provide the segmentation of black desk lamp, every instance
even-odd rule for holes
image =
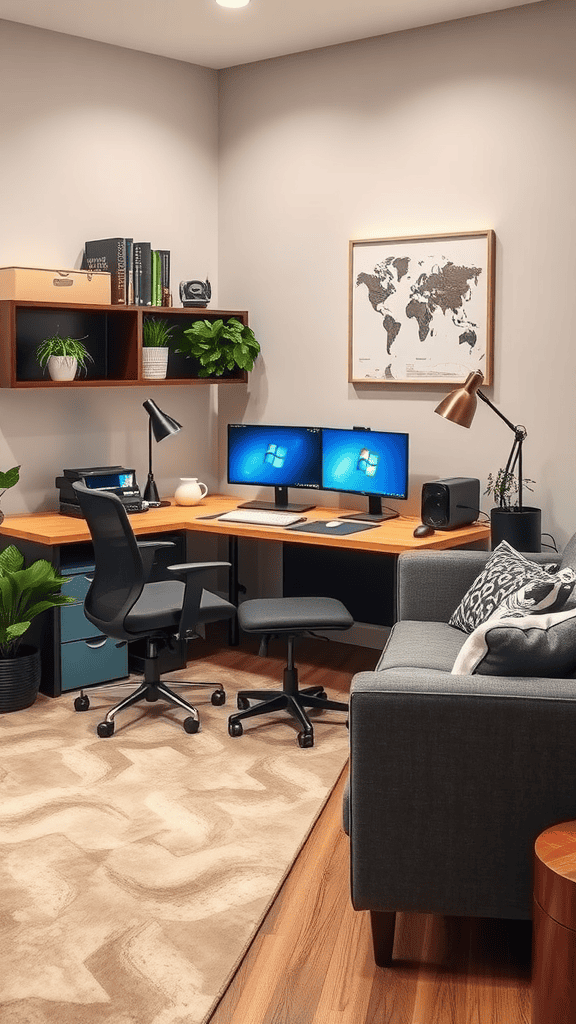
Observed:
[[[477,397],[489,406],[510,428],[514,433],[514,442],[505,469],[503,479],[505,483],[514,474],[517,464],[518,468],[518,508],[521,512],[523,508],[522,497],[523,480],[522,475],[522,446],[527,434],[525,427],[521,425],[516,426],[499,411],[486,396],[478,389],[484,380],[483,373],[479,370],[470,373],[462,387],[450,393],[436,408],[435,412],[447,419],[460,425],[469,428],[472,422],[477,406]],[[504,490],[500,495],[500,506],[504,505]]]
[[[170,435],[178,433],[182,428],[180,424],[172,418],[161,411],[153,400],[147,400],[142,404],[149,416],[149,469],[147,481],[143,497],[149,504],[158,507],[171,505],[169,501],[160,501],[152,470],[152,432],[157,443]]]

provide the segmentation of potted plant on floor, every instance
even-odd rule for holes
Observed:
[[[198,360],[199,365],[198,376],[202,378],[222,376],[225,372],[233,372],[237,369],[251,371],[260,348],[252,330],[233,316],[226,321],[219,319],[213,321],[199,320],[183,331],[175,351]]]
[[[51,608],[73,602],[74,598],[61,595],[61,585],[68,581],[59,575],[48,561],[41,558],[25,568],[23,554],[13,545],[8,545],[0,554],[0,713],[16,711],[32,706],[37,697],[41,679],[40,650],[21,642],[36,615]]]
[[[41,367],[48,370],[51,379],[57,381],[71,381],[75,379],[78,369],[83,370],[87,374],[87,363],[94,361],[83,343],[84,339],[75,339],[68,336],[61,338],[57,330],[56,334],[42,341],[36,350],[36,356]]]
[[[491,495],[497,504],[490,510],[491,532],[491,541],[493,550],[504,539],[517,550],[528,552],[539,552],[541,548],[541,509],[522,504],[522,490],[525,489],[532,492],[535,481],[528,478],[520,480],[516,472],[500,468],[495,476],[489,473],[485,494]]]
[[[146,316],[143,321],[143,377],[147,379],[165,379],[167,374],[168,360],[171,338],[175,325],[170,325],[167,320],[161,319],[151,316]]]

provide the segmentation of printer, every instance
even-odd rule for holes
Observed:
[[[108,491],[115,494],[119,497],[128,513],[138,513],[148,510],[148,502],[143,500],[136,479],[135,471],[121,466],[64,469],[63,476],[57,477],[55,482],[58,489],[60,498],[59,509],[60,513],[80,518],[84,518],[73,487],[73,482],[80,482],[89,488]]]

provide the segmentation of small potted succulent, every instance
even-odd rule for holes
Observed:
[[[260,348],[252,330],[243,324],[233,316],[226,321],[219,319],[213,321],[199,320],[183,331],[175,351],[189,357],[195,358],[199,363],[198,376],[202,378],[211,377],[219,377],[226,373],[232,373],[237,369],[251,371]]]
[[[55,381],[71,381],[75,379],[78,369],[87,373],[87,363],[94,361],[83,343],[85,339],[75,339],[68,336],[61,338],[57,330],[55,335],[42,341],[36,350],[36,356],[41,367],[48,370],[51,379]]]
[[[163,379],[167,376],[168,359],[172,333],[176,325],[170,325],[167,320],[150,316],[146,316],[143,321],[142,341],[143,345],[143,377],[147,379]]]
[[[68,581],[59,575],[48,561],[40,558],[25,568],[23,554],[13,545],[8,545],[0,554],[0,713],[22,710],[32,705],[38,694],[41,678],[40,651],[36,647],[23,644],[22,640],[35,617],[46,610],[72,602],[73,598],[61,594],[61,585]]]

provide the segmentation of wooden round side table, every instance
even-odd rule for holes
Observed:
[[[533,905],[532,1011],[532,1024],[568,1023],[576,1020],[576,821],[572,820],[546,829],[536,840],[535,852]]]

